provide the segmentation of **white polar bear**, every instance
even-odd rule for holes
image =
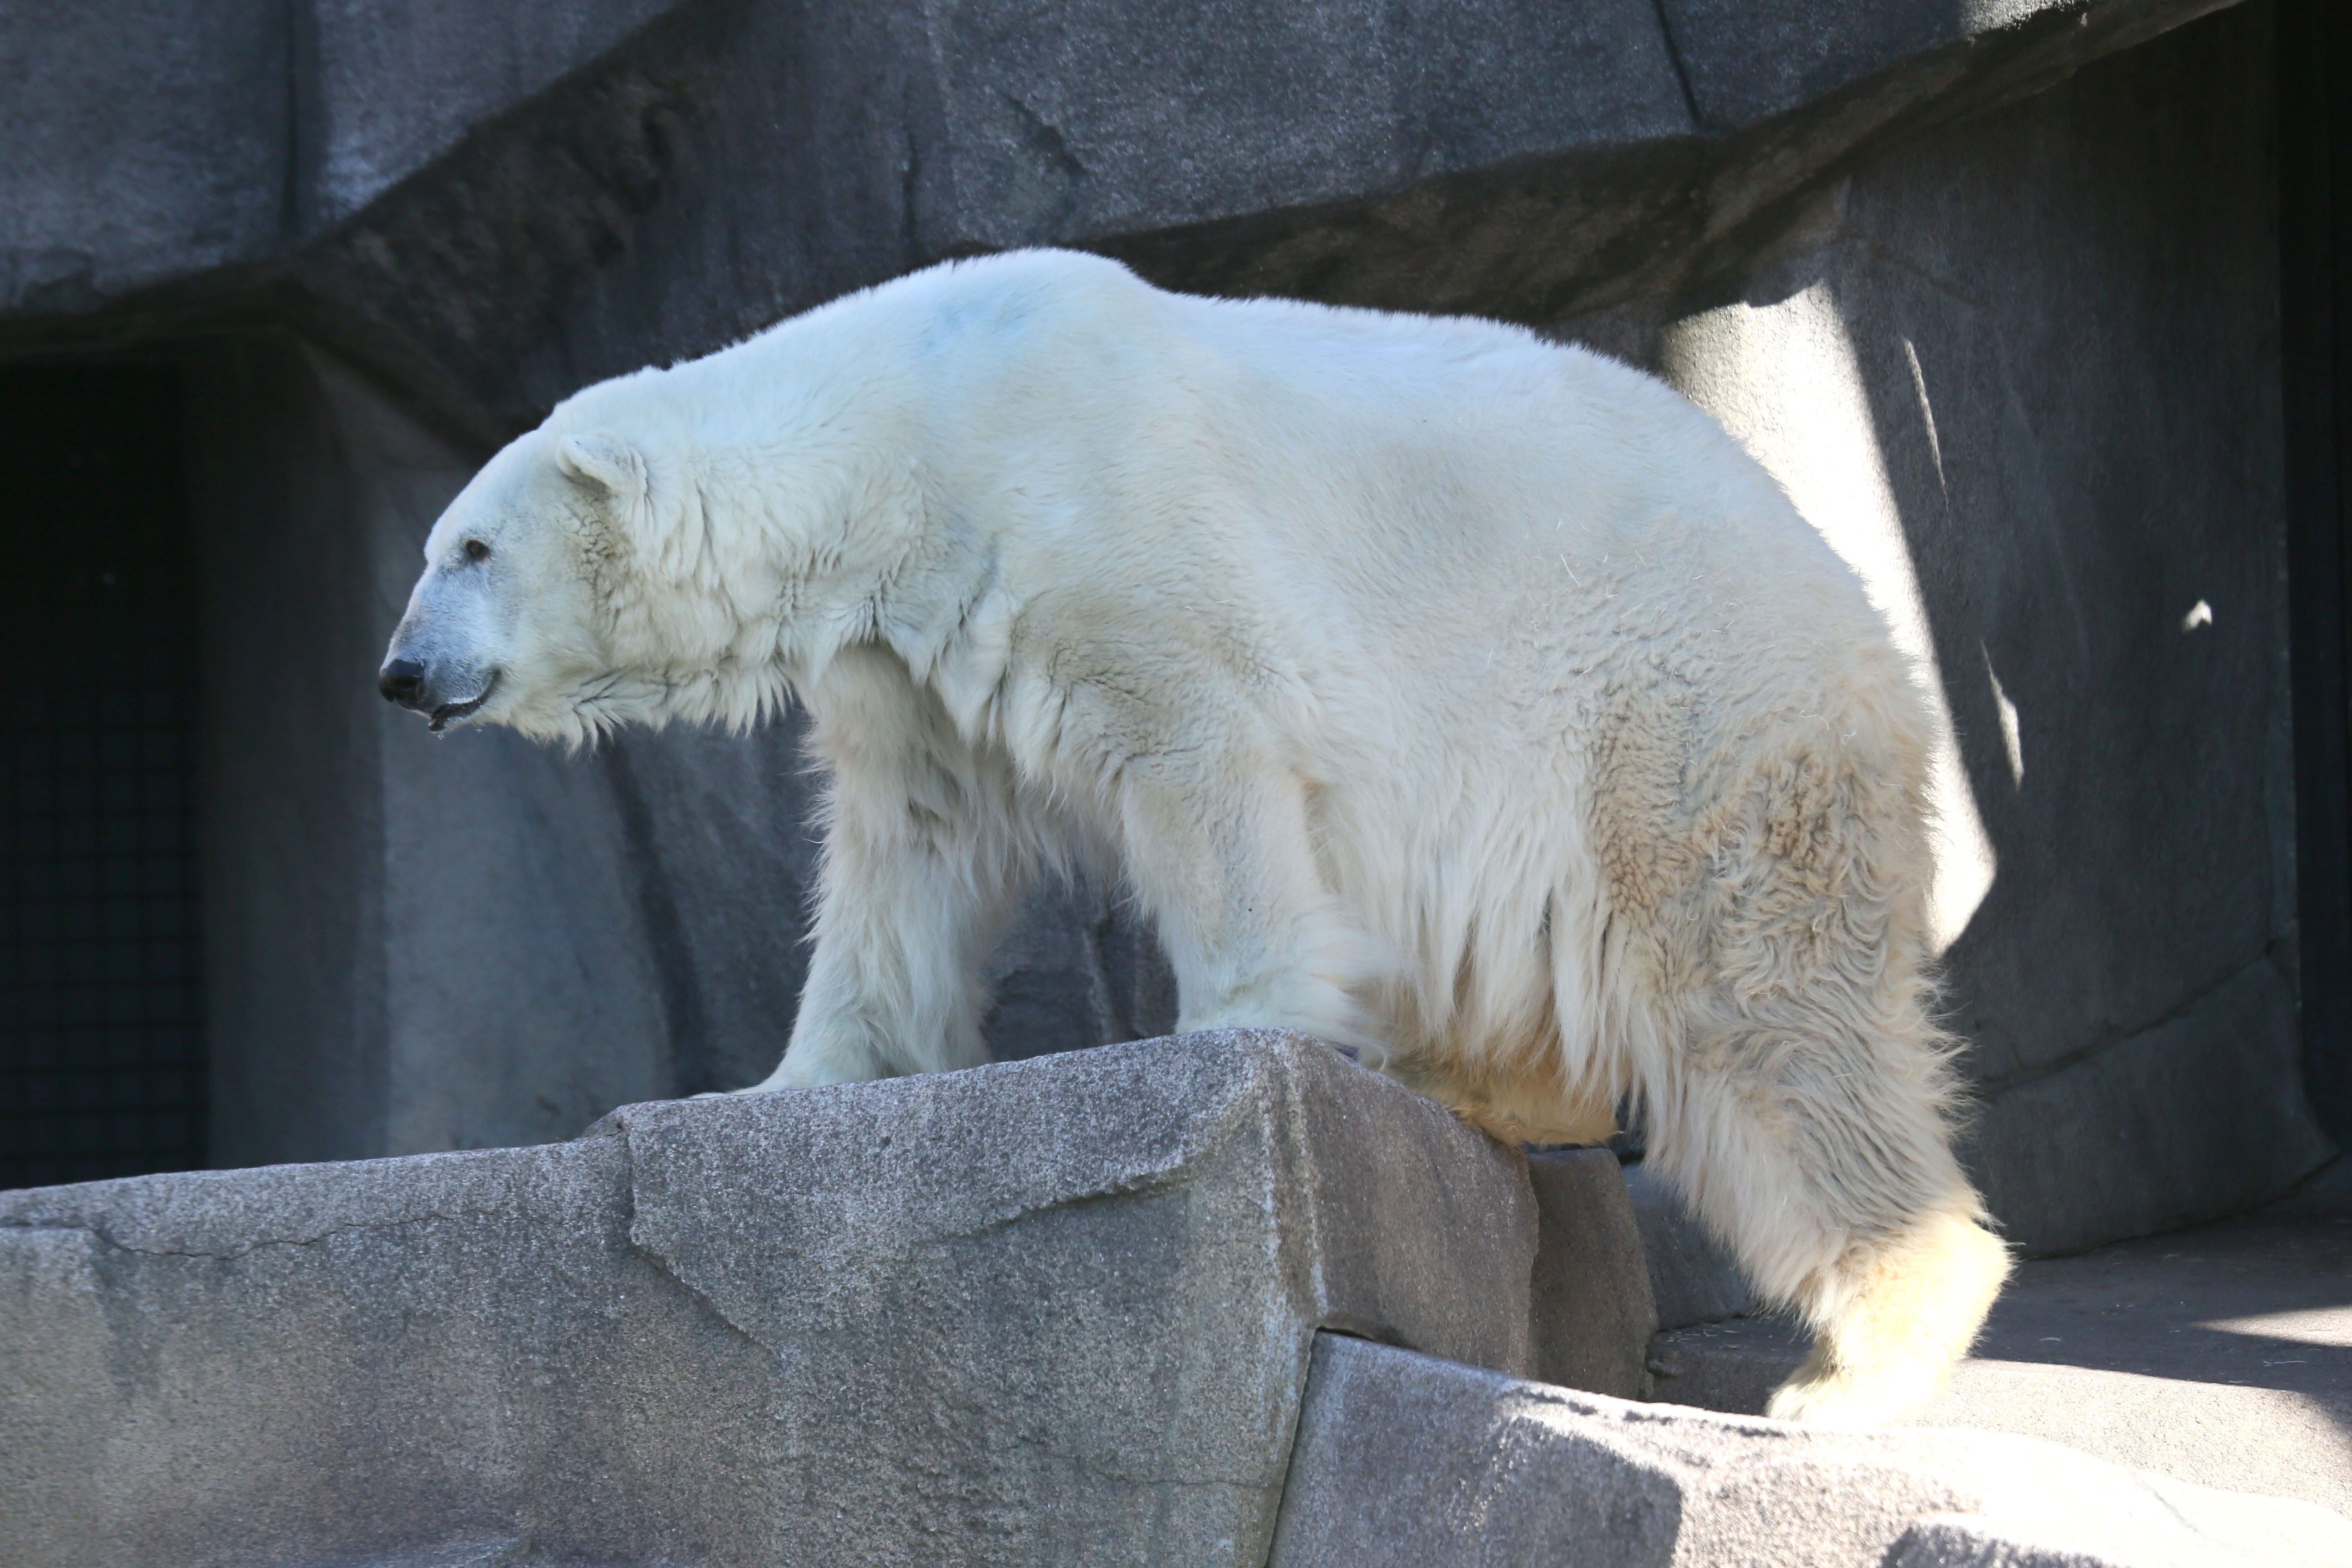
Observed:
[[[469,718],[577,743],[624,721],[753,723],[798,696],[831,784],[813,967],[787,1052],[761,1089],[957,1068],[982,1061],[981,966],[1017,897],[1042,870],[1081,864],[1120,872],[1159,929],[1178,977],[1181,1029],[1283,1025],[1344,1044],[1506,1140],[1597,1141],[1628,1096],[1642,1108],[1652,1161],[1732,1247],[1763,1293],[1802,1310],[1818,1348],[1770,1404],[1781,1416],[1892,1420],[1921,1406],[1978,1330],[2009,1265],[1949,1148],[1948,1043],[1927,1014],[1927,726],[1911,673],[1854,575],[1737,444],[1671,389],[1608,360],[1494,323],[1166,294],[1101,258],[1038,250],[940,267],[833,303],[702,360],[589,387],[493,458],[440,518],[380,684],[442,727]]]

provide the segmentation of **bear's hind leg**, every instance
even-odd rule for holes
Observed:
[[[2006,1247],[1984,1227],[1982,1205],[1951,1153],[1945,1113],[1946,1071],[1934,1031],[1921,1018],[1912,1029],[1775,1028],[1756,1020],[1706,1034],[1693,1054],[1674,1104],[1653,1106],[1652,1156],[1685,1191],[1766,1298],[1797,1310],[1817,1337],[1810,1359],[1771,1397],[1765,1414],[1784,1419],[1847,1424],[1895,1423],[1916,1415],[1942,1390],[1953,1363],[1968,1351],[2011,1268]]]
[[[1855,1245],[1805,1307],[1815,1326],[1816,1343],[1806,1362],[1770,1396],[1765,1414],[1778,1419],[1829,1423],[1898,1422],[1915,1416],[1943,1391],[1952,1364],[1968,1352],[2011,1267],[2006,1248],[1967,1211],[1940,1209],[1923,1215],[1900,1235]]]

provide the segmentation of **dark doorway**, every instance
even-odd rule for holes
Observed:
[[[2289,584],[2294,629],[2299,847],[2299,950],[2307,1082],[2319,1121],[2339,1143],[2352,1144],[2352,838],[2347,807],[2352,805],[2352,552],[2346,549],[2347,511],[2352,511],[2346,458],[2352,450],[2352,95],[2342,86],[2352,61],[2352,33],[2337,0],[2284,0],[2278,9],[2283,349],[2290,520]]]
[[[0,643],[8,711],[0,753],[0,1186],[46,1184],[204,1165],[205,1071],[195,816],[197,591],[184,491],[179,377],[168,367],[16,368],[0,373],[0,523],[6,554],[0,569]]]

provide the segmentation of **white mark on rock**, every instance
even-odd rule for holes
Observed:
[[[1906,336],[1901,341],[1912,380],[1939,487],[1948,512],[1949,505],[1948,490],[1937,427],[1926,384],[1922,366],[1912,340]]]
[[[2212,625],[2213,614],[2209,603],[2200,598],[2183,617],[2181,628],[2184,635],[2203,626]]]
[[[1997,711],[2000,729],[2014,786],[2021,787],[2023,770],[2019,710],[2006,693],[1990,661],[1989,651],[1980,642],[1980,648]]]

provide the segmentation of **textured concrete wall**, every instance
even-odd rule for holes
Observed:
[[[69,316],[140,289],[258,258],[278,240],[291,107],[284,87],[289,36],[284,6],[192,5],[185,0],[112,0],[108,5],[14,5],[0,12],[0,71],[12,85],[0,110],[0,310],[19,317]]]
[[[524,0],[496,6],[312,0],[229,16],[198,0],[43,0],[0,16],[0,52],[32,87],[0,110],[14,156],[0,162],[0,339],[20,344],[152,333],[257,299],[388,369],[486,430],[529,416],[583,381],[715,347],[782,314],[963,248],[1077,242],[1131,253],[1160,278],[1211,289],[1308,293],[1367,303],[1535,314],[1634,292],[1747,245],[1792,195],[1875,137],[2006,99],[2228,0],[1871,0],[1761,8],[1718,0],[1486,0],[1372,8],[1291,0],[1234,10],[1130,0],[807,6],[795,0]]]
[[[608,766],[575,763],[499,733],[435,746],[375,700],[365,680],[414,576],[423,533],[480,458],[433,433],[350,366],[288,337],[264,337],[194,355],[189,368],[194,509],[203,531],[205,666],[213,708],[205,729],[205,920],[214,1063],[213,1159],[243,1165],[568,1137],[617,1102],[672,1092],[656,963],[635,892],[625,807]]]

